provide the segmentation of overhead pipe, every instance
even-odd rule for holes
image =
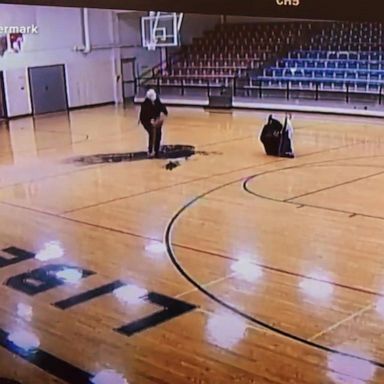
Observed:
[[[84,44],[85,48],[83,52],[83,53],[87,53],[91,52],[90,32],[89,21],[89,9],[87,8],[83,8],[83,18],[84,38]]]
[[[83,45],[79,47],[80,46],[76,46],[75,45],[74,50],[80,52],[87,54],[91,52],[90,32],[89,21],[89,9],[87,8],[82,8],[82,25],[83,41]]]

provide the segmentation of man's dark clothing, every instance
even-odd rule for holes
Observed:
[[[148,148],[148,152],[151,153],[154,151],[157,156],[159,153],[162,134],[162,127],[154,127],[151,122],[152,119],[158,119],[162,113],[167,116],[168,112],[164,104],[157,98],[154,103],[150,99],[145,99],[141,106],[140,117],[140,121],[142,125],[143,125],[149,136]]]

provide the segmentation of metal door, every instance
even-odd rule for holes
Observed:
[[[42,114],[52,112],[66,111],[68,107],[66,88],[65,73],[64,65],[56,65],[52,66],[35,67],[29,68],[29,77],[33,114]]]

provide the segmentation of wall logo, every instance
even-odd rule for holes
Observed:
[[[4,55],[7,52],[19,53],[21,50],[22,43],[24,39],[23,38],[23,34],[19,33],[9,33],[11,34],[4,35],[0,35],[0,57]]]
[[[0,25],[0,57],[3,56],[7,52],[19,53],[21,50],[22,44],[24,41],[24,35],[29,34],[38,34],[39,30],[37,26],[33,24],[28,26],[6,26]]]
[[[275,0],[277,5],[280,6],[294,6],[296,7],[300,5],[300,0]]]

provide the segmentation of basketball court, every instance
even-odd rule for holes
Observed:
[[[384,217],[384,142],[382,118],[350,116],[353,107],[342,115],[298,112],[293,115],[295,159],[267,157],[258,137],[271,112],[241,109],[211,109],[198,106],[171,106],[163,130],[163,153],[157,160],[146,157],[147,134],[138,123],[140,105],[123,103],[138,94],[134,58],[115,60],[121,66],[116,88],[106,87],[105,93],[122,92],[122,103],[94,103],[92,107],[68,107],[77,97],[91,100],[98,91],[90,80],[81,91],[81,77],[95,69],[111,69],[101,60],[91,67],[84,57],[83,74],[63,65],[50,69],[67,84],[77,84],[77,91],[61,89],[66,111],[47,111],[47,104],[31,102],[31,115],[8,119],[5,102],[0,103],[0,227],[0,384],[148,384],[152,383],[263,384],[374,384],[384,383],[384,278],[383,251]],[[140,20],[142,56],[157,52],[163,63],[167,49],[178,47],[184,14],[152,12]],[[28,68],[29,84],[33,94],[35,77],[38,90],[44,67]],[[11,67],[5,70],[8,87],[12,80],[18,87],[25,79]],[[72,49],[89,55],[87,44]],[[0,101],[11,93],[1,85]],[[20,106],[8,96],[11,112]],[[273,114],[282,121],[286,115],[277,111]],[[277,110],[289,104],[285,99]],[[133,76],[124,77],[125,68]],[[99,45],[100,51],[112,48]]]
[[[78,157],[97,154],[124,154],[142,150],[146,139],[137,123],[137,108],[108,107],[11,121],[8,130],[2,126],[1,235],[1,331],[0,368],[2,376],[23,383],[209,383],[382,383],[383,375],[382,361],[383,285],[381,254],[383,224],[381,187],[384,170],[381,120],[302,114],[294,116],[296,159],[276,159],[265,156],[258,141],[259,128],[266,120],[263,112],[214,113],[198,109],[171,108],[165,138],[167,145],[194,145],[196,153],[171,171],[164,168],[167,159],[80,163]]]

